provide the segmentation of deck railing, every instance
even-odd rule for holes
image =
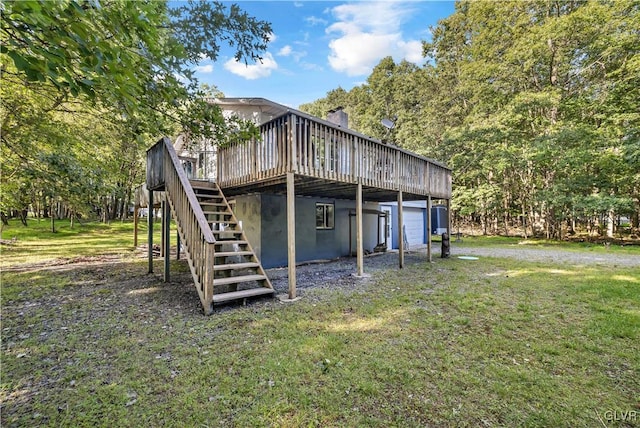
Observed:
[[[404,150],[369,139],[352,131],[304,116],[288,113],[261,126],[261,140],[248,143],[235,143],[218,150],[218,182],[221,188],[244,185],[281,176],[290,171],[306,176],[356,184],[360,179],[364,186],[374,187],[436,197],[451,198],[451,171],[443,165]]]
[[[147,151],[147,184],[150,189],[160,190],[163,188],[168,196],[167,200],[170,204],[187,257],[194,281],[204,308],[210,308],[213,300],[213,267],[216,241],[194,192],[172,144],[168,138],[163,138]]]

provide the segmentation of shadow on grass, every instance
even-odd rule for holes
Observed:
[[[449,259],[376,272],[371,281],[305,288],[303,299],[292,306],[269,300],[217,311],[211,317],[204,316],[185,261],[172,262],[172,284],[162,284],[161,261],[155,263],[156,274],[146,275],[146,260],[91,262],[78,266],[52,266],[30,271],[3,273],[2,400],[3,426],[185,426],[341,426],[523,426],[598,426],[597,416],[614,409],[632,410],[637,398],[637,371],[640,366],[637,309],[640,298],[636,285],[619,279],[638,276],[638,269],[589,269],[501,260],[472,263]]]

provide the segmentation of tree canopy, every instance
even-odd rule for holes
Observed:
[[[359,131],[444,161],[453,168],[454,186],[453,208],[458,218],[479,221],[485,232],[506,230],[509,225],[520,225],[525,234],[538,233],[559,237],[572,232],[577,221],[589,228],[603,225],[621,215],[631,217],[637,229],[640,207],[640,5],[633,1],[544,2],[536,1],[474,2],[459,1],[453,14],[432,28],[432,41],[423,43],[425,63],[421,68],[387,58],[381,61],[364,84],[347,92],[341,89],[329,92],[325,98],[300,107],[313,113],[338,100],[350,115],[351,125]],[[383,117],[393,118],[397,124],[390,134],[378,124]]]
[[[265,50],[271,34],[270,24],[251,17],[235,5],[227,6],[218,2],[195,1],[181,2],[172,8],[166,1],[88,0],[39,1],[25,0],[1,3],[0,44],[2,151],[2,192],[0,207],[2,211],[21,210],[28,205],[64,205],[67,210],[85,210],[102,206],[104,211],[123,213],[133,185],[139,183],[144,172],[142,157],[150,141],[162,135],[183,132],[193,136],[225,138],[228,128],[219,108],[207,102],[206,95],[220,91],[210,87],[201,87],[193,75],[194,66],[204,58],[215,60],[223,43],[234,47],[236,59],[247,61],[255,59]]]

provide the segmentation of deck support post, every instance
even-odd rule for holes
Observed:
[[[447,233],[450,240],[451,238],[451,211],[451,200],[449,199],[446,200],[447,220]]]
[[[426,208],[427,212],[427,221],[425,226],[427,231],[427,260],[429,263],[432,262],[432,233],[431,224],[432,220],[431,216],[431,212],[432,202],[430,194],[427,198]]]
[[[135,205],[134,210],[134,248],[137,248],[138,244],[138,224],[139,218],[138,220],[139,211],[139,207]]]
[[[166,283],[170,282],[170,227],[171,215],[169,203],[166,200],[166,195],[165,197],[165,201],[162,202],[162,215],[163,235],[164,239],[163,243],[164,261],[164,282]]]
[[[148,229],[148,273],[153,273],[153,191],[149,188],[149,202],[147,215]]]
[[[363,276],[364,272],[363,265],[363,234],[362,197],[362,184],[359,180],[357,185],[356,202],[356,237],[357,269],[357,276]]]
[[[176,260],[180,260],[181,254],[181,244],[179,232],[176,229]]]
[[[160,217],[160,229],[161,233],[160,252],[160,257],[163,258],[165,254],[164,255],[165,243],[165,238],[164,217],[164,213],[165,211],[164,206],[165,202],[161,200],[160,205],[160,209],[159,213]]]
[[[398,224],[397,228],[398,232],[399,264],[399,268],[404,268],[404,242],[403,219],[403,191],[399,189],[397,198],[398,212]]]
[[[294,173],[288,172],[286,175],[287,189],[287,229],[288,251],[288,279],[289,283],[288,298],[292,300],[296,298],[296,257],[295,214],[295,178]]]

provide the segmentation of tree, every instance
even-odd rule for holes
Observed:
[[[631,216],[634,228],[640,227],[640,47],[640,5],[634,1],[557,2],[521,1],[484,2],[458,1],[454,12],[431,29],[432,41],[422,44],[427,63],[421,68],[406,64],[395,64],[391,58],[383,58],[364,84],[348,91],[346,108],[355,129],[378,138],[386,137],[378,122],[385,115],[397,116],[396,125],[389,138],[404,147],[445,162],[453,169],[454,209],[460,218],[479,223],[485,233],[508,232],[514,224],[527,235],[536,234],[559,238],[575,231],[577,224],[612,235],[615,218],[621,215]]]
[[[74,0],[55,2],[26,0],[4,4],[0,32],[2,36],[3,74],[23,78],[30,82],[47,82],[53,85],[62,97],[76,97],[82,95],[106,108],[132,115],[149,116],[156,120],[159,113],[170,117],[191,132],[206,133],[220,121],[219,110],[200,100],[197,83],[193,78],[193,66],[204,57],[215,61],[222,41],[236,48],[235,58],[242,60],[256,59],[265,48],[271,33],[270,24],[250,17],[235,5],[228,9],[219,2],[190,1],[172,9],[164,1],[148,1],[132,2],[123,0],[104,3],[95,0],[79,2]],[[5,67],[5,55],[11,59],[17,72]],[[153,132],[153,119],[146,124]]]
[[[0,198],[0,209],[5,212],[32,204],[43,216],[53,212],[53,205],[65,206],[68,212],[88,212],[89,208],[101,207],[106,219],[125,213],[132,187],[142,181],[144,146],[161,135],[173,135],[179,132],[225,139],[230,130],[219,109],[205,100],[213,88],[201,88],[193,76],[192,67],[203,58],[216,59],[222,43],[234,46],[236,58],[247,61],[256,58],[265,50],[271,33],[270,25],[249,16],[236,6],[227,7],[217,2],[189,1],[171,9],[166,1],[84,1],[68,0],[56,2],[25,0],[0,5],[0,48],[2,147],[2,194]]]

